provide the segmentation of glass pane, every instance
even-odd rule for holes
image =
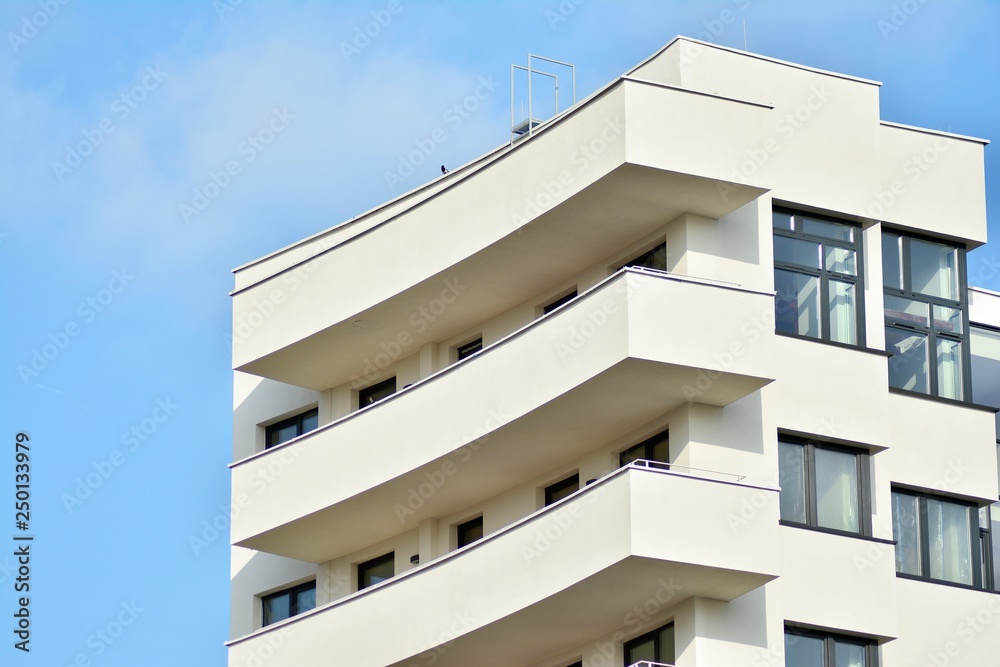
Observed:
[[[938,394],[942,397],[961,400],[963,396],[963,380],[961,358],[961,342],[938,338],[937,342]]]
[[[620,465],[624,466],[634,461],[644,458],[645,448],[643,444],[638,444],[620,453]]]
[[[782,229],[791,231],[794,230],[792,217],[790,214],[776,211],[772,211],[772,220],[773,228],[778,229]]]
[[[972,544],[970,506],[927,498],[927,528],[928,532],[930,577],[936,579],[971,585],[973,581],[972,558]]]
[[[839,641],[835,643],[835,667],[865,667],[866,664],[865,659],[866,647],[862,645],[852,644]]]
[[[857,456],[850,453],[817,448],[815,452],[816,472],[817,519],[818,526],[860,533],[859,492],[857,470]]]
[[[855,288],[853,284],[835,280],[828,281],[830,341],[855,345],[857,341],[856,307],[855,300]]]
[[[268,597],[263,600],[263,624],[268,625],[290,617],[290,596],[286,593]]]
[[[993,504],[990,509],[991,517],[990,524],[991,522],[990,534],[992,541],[992,554],[993,590],[1000,592],[1000,502]],[[1000,461],[997,465],[1000,466]]]
[[[958,308],[953,308],[935,305],[933,308],[933,328],[943,331],[959,334],[963,332],[962,310]]]
[[[775,317],[777,330],[816,338],[820,337],[820,303],[819,282],[817,277],[776,269],[775,274]]]
[[[651,460],[665,463],[669,462],[669,440],[667,434],[664,433],[651,442],[647,452],[647,457]]]
[[[897,542],[895,549],[896,571],[901,573],[922,576],[918,497],[894,492],[892,498],[893,538]]]
[[[801,223],[801,231],[805,233],[824,237],[840,241],[853,242],[854,238],[854,227],[849,225],[830,222],[802,216],[797,216]]]
[[[273,446],[287,441],[294,438],[298,435],[297,426],[296,424],[290,424],[279,429],[272,431],[270,441],[267,445]]]
[[[674,626],[671,624],[659,630],[659,641],[660,643],[658,660],[663,663],[673,664],[675,660],[674,637]]]
[[[300,591],[296,594],[296,600],[295,613],[300,614],[316,607],[316,591],[315,587],[311,587]]]
[[[924,302],[887,294],[884,297],[884,312],[886,317],[899,322],[911,323],[925,327],[929,326],[929,305]]]
[[[774,254],[776,263],[789,263],[816,269],[820,269],[820,255],[821,245],[815,242],[796,239],[783,236],[774,235]]]
[[[901,248],[901,239],[898,235],[884,232],[882,236],[883,280],[885,286],[898,289],[902,289]]]
[[[972,400],[978,403],[995,407],[1000,407],[1000,332],[978,327],[970,327],[970,340],[972,379]],[[997,430],[1000,434],[1000,412],[996,419]]]
[[[629,646],[626,651],[626,664],[631,665],[644,660],[654,662],[658,660],[655,649],[655,641],[651,638],[640,643]]]
[[[916,333],[890,327],[886,327],[886,350],[893,355],[888,361],[889,369],[889,383],[891,387],[899,388],[924,393],[929,393],[929,374],[927,348],[927,337],[923,334]]]
[[[785,641],[785,667],[824,667],[823,640],[818,638],[786,633],[784,637]]]
[[[359,579],[359,589],[368,587],[394,577],[394,559],[390,554],[390,557],[386,557],[373,562],[362,564],[359,568],[361,571]]]
[[[914,292],[959,301],[957,266],[957,250],[952,246],[915,239],[909,239],[911,288]]]
[[[302,426],[301,431],[302,433],[306,433],[317,428],[318,426],[318,413],[310,416],[304,417],[301,421]]]
[[[804,457],[805,447],[797,444],[779,441],[779,475],[780,497],[780,519],[802,523],[807,523],[805,492],[805,470]]]
[[[832,246],[824,246],[825,262],[825,270],[843,274],[856,275],[856,251]]]

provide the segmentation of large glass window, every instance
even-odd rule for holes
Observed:
[[[968,396],[968,348],[966,336],[966,293],[962,276],[964,251],[957,247],[887,231],[882,234],[886,350],[893,355],[889,360],[889,382],[891,387],[965,401]]]
[[[384,581],[393,577],[395,573],[395,556],[393,551],[389,553],[358,565],[358,591]]]
[[[651,249],[628,261],[618,267],[618,270],[625,267],[636,267],[649,268],[666,271],[667,267],[667,262],[666,243],[664,242]]]
[[[970,329],[970,338],[972,381],[972,400],[977,403],[993,407],[1000,407],[1000,330],[982,326],[972,325]],[[989,530],[993,541],[987,539],[982,546],[984,553],[983,557],[986,562],[992,562],[993,582],[986,582],[987,587],[1000,591],[1000,578],[996,574],[1000,568],[1000,502],[993,504],[991,508],[982,510],[981,526]],[[998,442],[997,455],[997,473],[1000,478],[1000,442]],[[997,437],[1000,438],[1000,413],[996,414]]]
[[[669,664],[673,664],[675,660],[674,633],[674,627],[672,623],[624,643],[625,665],[629,667],[643,661]]]
[[[860,251],[860,228],[850,224],[784,209],[774,209],[773,226],[776,331],[852,345],[863,344],[861,321],[861,301],[862,287],[859,281]]]
[[[579,490],[579,474],[573,474],[573,475],[551,485],[545,488],[544,495],[545,507],[565,498]]]
[[[785,667],[877,667],[877,649],[872,643],[858,638],[786,628],[785,635]]]
[[[359,409],[371,405],[388,397],[396,392],[396,378],[394,377],[360,390],[358,394],[359,398]]]
[[[929,580],[959,584],[979,588],[987,588],[991,578],[992,563],[989,554],[989,521],[981,521],[979,509],[974,505],[961,501],[895,489],[892,493],[893,533],[896,544],[896,573]]]
[[[624,466],[633,461],[642,459],[643,460],[665,463],[669,463],[669,436],[668,431],[663,431],[623,451],[619,455],[619,465]]]
[[[849,533],[870,534],[870,515],[867,490],[868,468],[867,453],[787,436],[780,436],[779,441],[780,516],[782,521]]]
[[[318,409],[313,409],[267,427],[266,426],[265,448],[270,448],[304,434],[318,427]]]
[[[315,608],[316,602],[316,583],[313,581],[308,583],[284,590],[261,598],[262,603],[263,619],[262,625],[266,626]]]

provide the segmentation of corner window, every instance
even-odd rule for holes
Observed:
[[[285,442],[317,428],[318,424],[318,409],[313,409],[265,428],[265,448],[269,448]]]
[[[992,565],[990,556],[989,521],[981,521],[978,507],[967,502],[908,491],[894,490],[892,494],[892,513],[896,568],[898,574],[932,581],[950,583],[985,589],[991,578]]]
[[[544,314],[548,314],[577,297],[578,293],[575,288],[573,291],[553,301],[542,308]]]
[[[642,459],[643,460],[665,463],[669,463],[669,435],[668,431],[664,431],[651,437],[646,440],[623,451],[619,455],[619,466],[624,466],[634,461]]]
[[[308,583],[281,591],[261,598],[262,602],[263,618],[262,626],[266,626],[315,608],[316,602],[316,581]]]
[[[651,249],[626,262],[617,268],[616,271],[626,267],[638,267],[655,269],[665,271],[667,270],[667,262],[666,243],[664,242]]]
[[[869,466],[868,453],[787,436],[779,436],[779,451],[780,518],[784,522],[848,533],[867,535],[871,534],[868,486]]]
[[[579,475],[575,474],[551,485],[545,488],[545,506],[552,504],[566,497],[579,490]]]
[[[457,547],[461,548],[482,539],[484,534],[483,529],[483,518],[481,516],[460,524],[456,527],[457,537]]]
[[[863,288],[860,281],[860,227],[843,222],[783,209],[775,209],[772,216],[773,228],[776,331],[851,345],[863,345],[861,321]]]
[[[371,405],[388,397],[396,392],[396,378],[394,377],[366,388],[359,391],[359,409]]]
[[[456,348],[457,356],[457,360],[460,361],[477,353],[483,349],[483,340],[481,337],[477,339]]]
[[[891,387],[957,400],[966,400],[968,393],[967,297],[963,278],[964,250],[952,245],[920,239],[886,231],[882,235],[886,350],[893,355],[889,360],[889,383]]]
[[[972,400],[980,404],[1000,408],[1000,329],[994,329],[982,326],[974,325],[970,327],[970,340],[972,383]],[[1000,413],[997,413],[996,420],[998,437],[1000,437]]]
[[[395,571],[394,560],[395,560],[394,551],[358,565],[358,591],[394,577]]]
[[[877,647],[869,641],[853,637],[786,628],[784,639],[786,667],[877,667]]]
[[[672,623],[624,643],[625,666],[628,667],[644,661],[669,664],[673,664],[675,660],[674,633],[674,626]]]

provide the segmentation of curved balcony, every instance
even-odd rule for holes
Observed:
[[[288,443],[233,464],[233,498],[242,510],[232,518],[232,541],[236,545],[318,563],[351,552],[416,526],[423,519],[440,517],[496,495],[582,455],[688,401],[724,406],[770,383],[772,331],[753,328],[773,308],[770,294],[696,281],[667,274],[629,269],[612,277],[570,303],[476,355],[382,401]]]
[[[362,667],[404,666],[433,656],[438,667],[477,665],[483,667],[531,664],[624,627],[635,609],[668,608],[692,596],[730,601],[775,579],[778,566],[778,490],[631,465],[614,472],[564,499],[471,545],[357,593],[230,642],[230,666],[243,666],[267,652],[269,667],[324,665],[334,656],[337,663]],[[751,517],[739,514],[747,505],[759,509]],[[382,632],[391,633],[393,642],[382,641]]]

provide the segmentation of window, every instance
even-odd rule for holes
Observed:
[[[967,383],[968,347],[966,343],[966,292],[963,279],[964,251],[954,246],[906,236],[887,231],[882,234],[886,350],[893,355],[889,360],[889,382],[891,387],[963,401],[968,395]]]
[[[970,341],[972,380],[972,399],[977,403],[994,407],[1000,407],[1000,330],[974,325],[970,327]],[[1000,437],[1000,412],[996,418],[998,437]]]
[[[304,584],[262,597],[262,604],[263,618],[262,625],[266,626],[313,609],[316,604],[316,581]]]
[[[458,525],[456,529],[457,533],[457,547],[461,548],[479,540],[483,537],[483,517],[479,517]]]
[[[633,461],[641,459],[665,463],[669,463],[669,436],[668,431],[664,431],[651,437],[646,440],[623,451],[619,455],[619,465],[624,466]]]
[[[394,576],[394,552],[389,553],[358,565],[358,591],[391,578]]]
[[[578,293],[575,289],[564,296],[557,299],[542,308],[544,314],[548,314],[577,297]]]
[[[645,661],[673,664],[675,659],[674,636],[674,626],[672,623],[629,641],[624,644],[625,663],[626,667]]]
[[[457,360],[460,361],[471,356],[483,349],[483,340],[481,337],[464,345],[459,346],[456,348],[457,354]]]
[[[626,267],[639,267],[655,269],[666,271],[667,269],[666,264],[667,260],[666,245],[664,241],[655,247],[625,263],[618,267],[616,271]]]
[[[785,522],[843,532],[866,535],[871,534],[868,486],[868,454],[858,451],[787,436],[779,436],[779,451],[780,519]]]
[[[784,639],[786,667],[877,667],[877,649],[873,643],[859,638],[786,628]]]
[[[579,489],[579,474],[573,474],[573,475],[549,486],[545,490],[545,507],[570,495]]]
[[[396,378],[394,377],[366,388],[359,391],[359,409],[375,403],[384,399],[396,392]]]
[[[775,209],[772,216],[773,228],[776,331],[851,345],[863,345],[861,322],[863,289],[858,268],[862,266],[860,252],[861,228],[847,223],[782,209]]]
[[[265,431],[265,448],[269,448],[290,440],[318,427],[318,409],[313,409],[267,427]]]
[[[989,522],[980,520],[980,513],[977,506],[966,502],[909,491],[893,490],[892,498],[893,537],[896,542],[895,553],[897,574],[934,581],[951,583],[985,589],[991,578]]]

